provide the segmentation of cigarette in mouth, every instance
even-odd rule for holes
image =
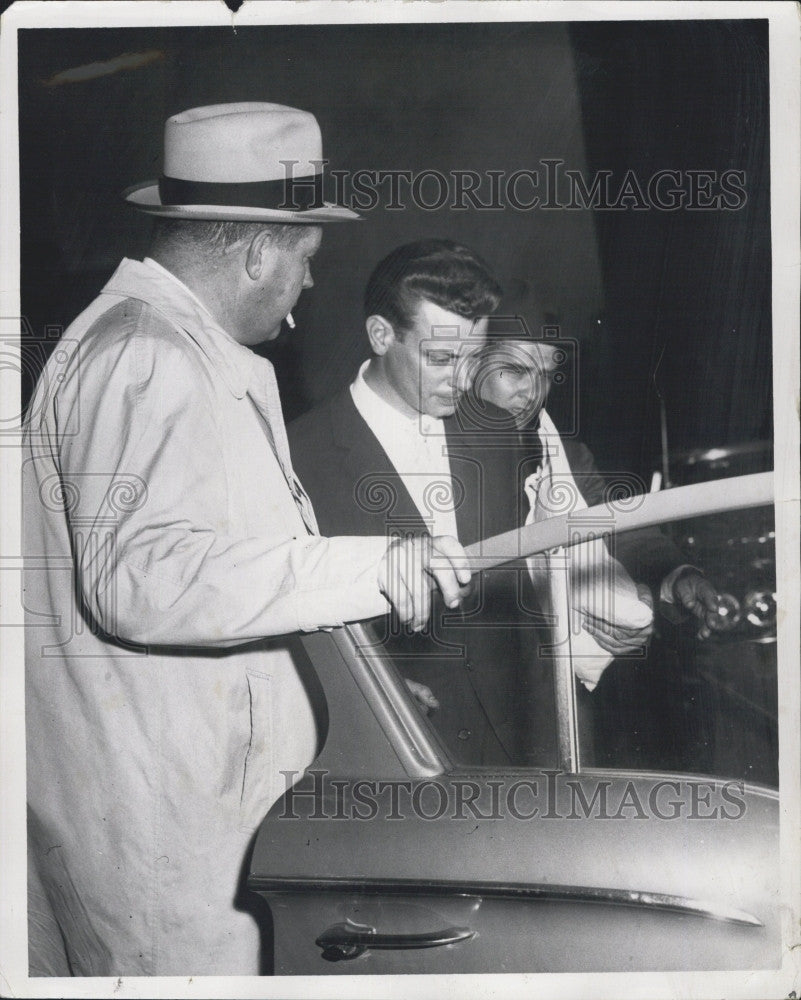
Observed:
[[[286,317],[286,322],[289,328],[293,330],[297,327],[291,312],[289,312]]]

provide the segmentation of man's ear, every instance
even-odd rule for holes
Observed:
[[[245,264],[248,275],[252,280],[257,280],[262,274],[266,266],[268,256],[271,254],[273,247],[272,234],[269,229],[261,229],[252,239],[247,250]]]
[[[393,326],[381,315],[375,314],[367,317],[365,326],[372,351],[376,356],[383,356],[396,339]]]

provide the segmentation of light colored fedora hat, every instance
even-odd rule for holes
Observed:
[[[166,120],[164,142],[164,171],[161,179],[129,187],[122,195],[129,204],[148,214],[173,218],[251,222],[320,223],[360,219],[358,213],[323,200],[323,161],[320,129],[313,114],[279,104],[249,102],[214,105],[187,110]]]

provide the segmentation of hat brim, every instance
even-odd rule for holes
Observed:
[[[215,221],[266,222],[297,224],[316,224],[360,220],[361,216],[349,209],[326,202],[322,207],[297,212],[253,207],[202,205],[162,205],[160,198],[158,184],[154,182],[146,182],[126,189],[123,193],[124,200],[133,207],[148,214],[161,217]]]

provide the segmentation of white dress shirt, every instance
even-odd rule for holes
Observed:
[[[362,365],[356,378],[350,387],[354,405],[378,440],[401,479],[432,535],[448,535],[458,537],[453,498],[453,485],[443,419],[419,413],[411,417],[402,413],[379,396],[366,382],[364,373],[369,364],[368,360]]]

